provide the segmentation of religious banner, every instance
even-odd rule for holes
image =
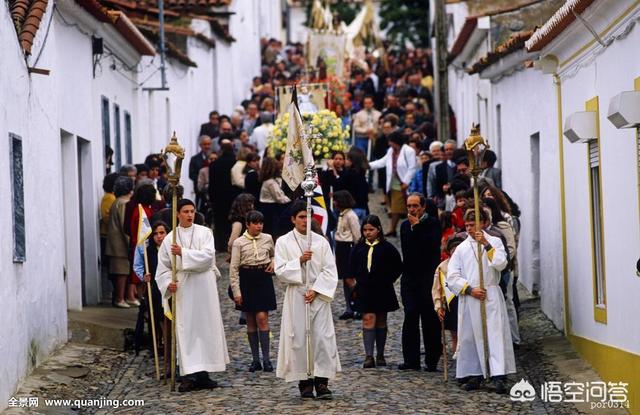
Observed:
[[[328,98],[329,87],[327,83],[312,83],[299,86],[297,92],[298,100],[298,106],[302,115],[312,113],[316,113],[329,107]],[[280,115],[287,113],[287,109],[291,99],[294,87],[293,85],[276,87],[276,97],[278,108],[278,112]]]
[[[322,32],[312,31],[309,33],[308,48],[308,61],[312,67],[318,68],[322,62],[326,67],[326,72],[327,76],[336,76],[342,79],[344,66],[346,42],[347,39],[345,34],[340,34],[328,32]]]

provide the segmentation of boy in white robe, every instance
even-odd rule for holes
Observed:
[[[458,315],[458,354],[456,364],[456,378],[466,380],[465,390],[478,389],[483,375],[491,376],[493,389],[498,393],[507,393],[505,382],[507,373],[515,373],[515,362],[508,316],[503,295],[499,285],[501,272],[507,264],[507,255],[501,240],[481,230],[476,230],[474,210],[470,209],[464,214],[465,226],[469,236],[457,247],[448,264],[447,285],[459,298]],[[489,354],[489,372],[485,366],[482,326],[480,307],[482,299],[486,303],[486,319]],[[484,283],[484,289],[479,288],[479,278],[477,254],[478,242],[483,245],[482,255]],[[480,222],[483,227],[489,223],[486,211],[480,209]]]
[[[331,399],[332,392],[328,388],[328,379],[334,378],[341,369],[337,348],[330,301],[332,301],[338,282],[335,260],[327,240],[322,235],[312,234],[312,246],[309,251],[306,234],[307,226],[306,203],[299,201],[293,204],[291,210],[291,219],[294,225],[294,229],[277,240],[275,247],[275,273],[279,280],[287,286],[284,298],[276,375],[288,382],[299,381],[299,387],[302,398],[314,398],[313,390],[315,385],[316,396],[321,399]],[[306,309],[305,303],[309,304],[311,340],[311,376],[307,374]],[[306,277],[310,288],[306,291],[305,284]]]
[[[204,226],[194,224],[195,206],[193,202],[187,199],[181,199],[177,205],[179,226],[166,236],[158,253],[158,265],[156,275],[157,285],[162,295],[165,314],[170,313],[169,300],[172,295],[177,295],[176,326],[178,361],[182,378],[178,391],[183,392],[200,389],[211,389],[216,387],[217,383],[209,378],[208,372],[224,371],[229,360],[217,290],[216,275],[214,239],[211,230]],[[172,254],[176,254],[177,283],[172,283]],[[177,244],[172,244],[173,232],[177,232]]]

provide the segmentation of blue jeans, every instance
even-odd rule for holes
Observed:
[[[355,139],[355,147],[359,148],[360,149],[364,152],[365,156],[367,155],[367,151],[369,140],[369,138],[365,136],[366,137],[360,137],[356,136]]]
[[[353,211],[357,216],[359,220],[360,224],[362,224],[366,216],[367,216],[366,209],[360,208],[352,208]]]

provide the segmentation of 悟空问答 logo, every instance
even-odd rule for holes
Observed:
[[[514,384],[510,391],[510,396],[512,401],[524,402],[533,401],[535,398],[536,393],[534,388],[527,380],[521,379],[518,383]]]

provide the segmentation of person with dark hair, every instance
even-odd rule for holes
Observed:
[[[270,157],[265,157],[262,163],[260,175],[262,182],[259,199],[260,209],[265,216],[264,225],[264,232],[272,235],[276,238],[282,234],[279,228],[279,220],[288,205],[291,201],[285,194],[281,187],[281,172],[278,161]]]
[[[107,235],[105,253],[109,259],[109,273],[111,281],[113,285],[113,292],[112,305],[121,308],[130,308],[130,306],[125,300],[125,296],[126,280],[130,270],[129,257],[129,237],[124,231],[125,227],[125,216],[126,206],[132,196],[133,188],[133,180],[127,176],[119,176],[114,183],[114,194],[116,198],[109,211],[109,221],[107,229]],[[133,302],[135,298],[128,299]]]
[[[481,200],[490,213],[490,224],[484,230],[491,235],[500,237],[507,252],[508,264],[501,272],[501,278],[500,285],[505,296],[506,307],[509,318],[510,327],[512,340],[515,348],[519,347],[521,340],[518,324],[518,318],[513,299],[514,283],[513,273],[512,273],[517,255],[517,247],[515,237],[515,233],[511,225],[507,222],[499,208],[495,199],[488,198]]]
[[[138,206],[141,206],[145,213],[147,218],[151,218],[155,212],[154,205],[156,201],[156,190],[151,180],[146,178],[138,182],[133,197],[127,206],[128,210],[130,208],[130,214],[125,232],[128,232],[129,238],[129,260],[131,265],[133,265],[135,250],[138,243],[137,239],[138,235],[138,231],[140,224],[140,212]],[[135,298],[136,290],[140,282],[131,266],[128,292],[128,298]],[[140,306],[139,300],[127,301],[131,305]]]
[[[483,170],[479,177],[490,179],[495,187],[502,190],[502,178],[501,169],[494,167],[497,160],[496,153],[489,149],[484,152],[482,163],[481,166]]]
[[[259,212],[252,210],[246,213],[246,230],[241,237],[237,238],[232,244],[229,274],[230,284],[234,301],[237,309],[242,311],[246,314],[247,334],[253,359],[248,371],[263,370],[268,373],[274,370],[270,359],[270,336],[268,316],[269,311],[276,310],[276,300],[272,277],[274,266],[274,243],[271,235],[262,233],[264,216]],[[259,345],[262,350],[262,365],[259,358]]]
[[[355,201],[349,192],[345,190],[340,190],[334,194],[334,208],[339,211],[339,216],[335,234],[335,256],[338,275],[338,278],[343,280],[343,287],[346,309],[344,313],[340,316],[340,320],[347,320],[355,317],[351,305],[351,286],[354,284],[353,277],[350,273],[349,258],[353,246],[360,238],[360,232],[359,219],[352,209],[355,205]]]
[[[449,259],[459,244],[463,242],[463,238],[452,236],[445,242],[444,250],[446,253],[446,258],[438,266],[435,272],[431,292],[434,308],[439,318],[440,322],[444,322],[445,329],[451,331],[454,355],[454,361],[456,357],[457,345],[458,298],[450,291],[446,285],[447,270]]]
[[[135,164],[136,172],[136,182],[137,182],[143,179],[147,179],[149,175],[149,168],[146,164],[142,163],[138,163],[140,164]]]
[[[105,144],[104,152],[105,170],[105,174],[107,175],[111,173],[111,169],[114,163],[113,161],[113,157],[114,151],[110,146],[106,145]]]
[[[387,335],[387,313],[398,310],[399,306],[394,287],[394,282],[399,278],[402,271],[402,261],[399,253],[393,245],[385,240],[380,220],[376,215],[369,215],[364,219],[361,231],[362,237],[352,250],[350,260],[350,273],[355,279],[355,301],[354,308],[362,314],[362,328],[365,357],[363,368],[372,368],[378,366],[386,366],[384,352]],[[376,345],[376,359],[373,358],[374,344]]]
[[[232,203],[228,219],[231,224],[231,231],[227,246],[227,252],[231,254],[232,247],[235,240],[241,236],[245,230],[246,218],[247,213],[255,209],[255,199],[250,193],[241,193],[236,197]]]
[[[415,152],[411,147],[406,144],[401,132],[397,130],[390,134],[389,139],[390,147],[384,157],[369,164],[370,169],[377,169],[385,167],[387,173],[385,191],[389,196],[390,204],[389,208],[391,215],[391,223],[389,231],[384,236],[397,236],[396,230],[401,216],[407,213],[406,201],[405,199],[408,188],[417,168],[417,162]]]
[[[345,168],[345,153],[339,150],[332,152],[331,159],[327,162],[327,166],[320,174],[320,183],[323,190],[323,194],[328,195],[333,199],[332,195],[339,191],[346,189],[348,178],[347,170]],[[337,208],[334,207],[334,213],[338,214]]]
[[[353,209],[361,222],[369,212],[368,202],[369,200],[369,189],[366,177],[366,173],[368,166],[365,155],[360,149],[353,147],[347,154],[345,162],[345,170],[347,170],[347,177],[345,189],[351,194],[355,202]]]
[[[291,221],[295,228],[277,240],[275,247],[275,273],[279,280],[286,285],[286,291],[284,296],[277,368],[277,376],[288,382],[299,381],[299,390],[303,399],[313,398],[330,399],[332,394],[328,387],[328,381],[336,375],[341,369],[337,347],[331,307],[338,281],[335,261],[328,241],[323,237],[311,234],[311,240],[307,241],[307,204],[303,201],[296,201],[291,208]],[[311,376],[307,375],[306,314],[306,308],[313,317],[310,322],[311,356]],[[316,393],[314,397],[314,385]]]
[[[399,370],[419,370],[421,366],[420,361],[420,323],[422,323],[422,335],[424,343],[426,371],[435,372],[441,355],[441,334],[437,315],[434,309],[432,298],[429,294],[433,283],[433,276],[440,259],[441,226],[437,218],[426,213],[427,199],[421,193],[411,193],[407,199],[408,219],[402,223],[400,231],[403,257],[403,273],[401,281],[401,295],[405,313],[402,330],[402,348],[404,363],[399,366]]]
[[[476,229],[476,214],[472,208],[465,213],[465,225],[468,236],[457,248],[449,261],[446,284],[454,294],[459,296],[458,325],[458,354],[456,362],[456,378],[466,379],[465,390],[474,390],[479,388],[482,377],[490,374],[493,388],[496,392],[502,394],[507,393],[505,382],[507,374],[516,372],[515,362],[507,312],[504,297],[499,285],[501,272],[507,264],[508,258],[502,242],[499,238],[490,235],[482,229],[489,223],[488,214],[483,209],[479,210],[481,229]],[[475,334],[481,332],[484,323],[481,319],[480,308],[480,301],[484,301],[486,309],[486,324],[489,347],[490,370],[485,365],[483,337]],[[484,280],[484,288],[479,288],[478,256],[478,243],[482,246],[482,261]]]
[[[200,129],[199,136],[207,136],[211,138],[217,137],[218,135],[221,118],[217,111],[211,111],[209,114],[209,122],[202,124]]]
[[[243,174],[245,175],[245,180],[244,184],[245,192],[250,194],[254,196],[256,202],[259,201],[261,186],[261,182],[259,173],[260,165],[260,156],[255,153],[249,153],[246,158],[246,164],[243,170]]]
[[[140,297],[141,304],[136,325],[134,346],[137,355],[141,348],[144,329],[145,314],[147,314],[148,328],[148,333],[151,334],[151,320],[150,303],[145,282],[151,283],[151,290],[156,333],[156,340],[159,345],[162,338],[162,324],[163,320],[162,301],[162,297],[158,288],[155,278],[158,256],[158,251],[167,233],[168,226],[163,222],[159,221],[151,224],[151,235],[144,243],[136,246],[133,263],[133,269],[136,275],[145,286],[143,293]],[[146,261],[145,260],[145,246],[147,256]],[[147,262],[148,268],[144,267]]]
[[[231,181],[231,170],[236,162],[232,144],[229,140],[222,140],[221,145],[221,155],[211,165],[209,171],[210,176],[209,183],[209,203],[213,211],[213,215],[216,249],[220,251],[225,251],[230,232],[230,224],[228,221],[228,217],[233,198],[233,187]]]
[[[167,184],[163,189],[162,195],[164,202],[164,208],[157,210],[150,219],[152,223],[159,221],[164,222],[167,226],[167,230],[169,233],[172,229],[173,223],[172,213],[173,185]],[[205,218],[203,214],[196,211],[194,222],[199,225],[205,225]],[[181,184],[176,186],[177,200],[179,201],[183,198],[184,188]]]
[[[179,225],[166,236],[158,252],[158,266],[156,274],[156,281],[163,300],[164,311],[170,313],[169,303],[171,296],[176,295],[177,310],[173,318],[177,318],[176,331],[177,348],[179,355],[181,382],[178,392],[186,392],[199,389],[214,389],[218,384],[209,378],[208,372],[217,372],[224,371],[229,361],[217,287],[217,278],[220,274],[215,264],[215,247],[213,235],[209,228],[194,223],[195,205],[191,200],[183,199],[177,203]],[[176,256],[177,282],[172,282],[172,255]],[[176,244],[172,244],[173,232],[176,232]]]
[[[121,176],[117,173],[110,173],[104,177],[102,186],[104,193],[100,205],[100,234],[102,251],[104,248],[103,243],[105,242],[109,220],[109,212],[112,205],[116,199],[114,192],[114,187],[116,180]]]

